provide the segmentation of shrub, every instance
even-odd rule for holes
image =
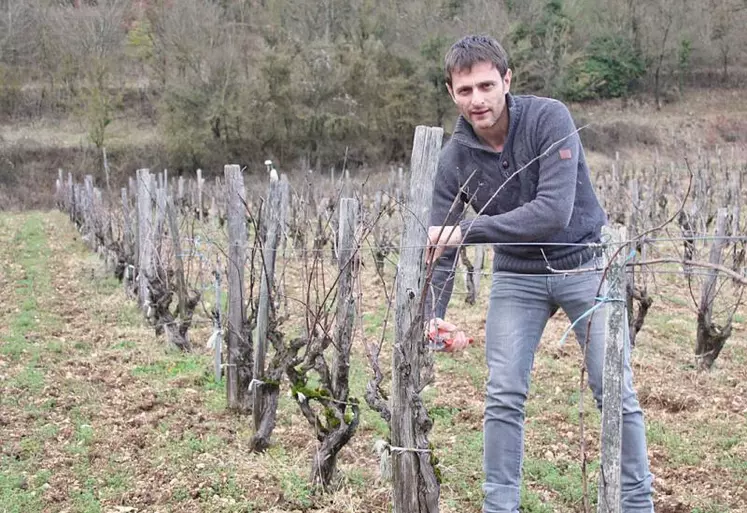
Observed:
[[[578,101],[607,98],[615,98],[627,96],[632,92],[638,81],[646,73],[646,62],[639,52],[635,50],[632,42],[624,37],[616,36],[603,36],[592,41],[586,49],[586,56],[575,63],[568,72],[564,94],[567,99]]]

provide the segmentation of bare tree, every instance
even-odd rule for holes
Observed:
[[[745,42],[744,34],[742,29],[747,21],[747,4],[741,0],[709,0],[705,14],[709,17],[710,40],[715,44],[718,54],[721,68],[722,80],[727,81],[730,61],[734,58],[734,55]]]
[[[685,21],[685,14],[689,7],[689,0],[657,0],[646,5],[644,19],[647,25],[647,42],[648,51],[653,59],[653,92],[657,109],[661,109],[664,80],[664,76],[675,48],[678,43],[676,36]]]

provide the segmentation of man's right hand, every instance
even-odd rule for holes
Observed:
[[[462,233],[459,225],[451,226],[430,226],[428,229],[428,243],[427,250],[425,254],[426,260],[431,260],[435,263],[446,250],[451,247],[458,247],[462,242]]]
[[[427,329],[429,339],[433,348],[440,351],[453,352],[460,351],[464,349],[474,341],[471,337],[467,337],[464,331],[458,329],[456,325],[439,318],[434,318],[429,323]]]

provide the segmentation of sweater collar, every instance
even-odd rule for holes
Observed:
[[[486,151],[494,153],[501,153],[482,142],[480,138],[475,133],[473,128],[467,120],[460,114],[457,120],[452,137],[455,141],[467,147]],[[504,152],[514,135],[515,129],[521,116],[521,104],[512,94],[506,93],[506,105],[509,111],[509,128],[504,147]]]

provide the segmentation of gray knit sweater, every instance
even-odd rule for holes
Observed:
[[[441,151],[432,202],[430,226],[460,224],[465,244],[492,243],[494,251],[493,271],[539,274],[548,272],[548,263],[554,269],[572,269],[587,261],[595,251],[582,245],[563,245],[599,242],[601,227],[607,222],[607,218],[596,197],[582,147],[573,120],[566,106],[557,100],[532,96],[514,96],[509,94],[506,98],[509,111],[509,129],[503,152],[498,152],[481,142],[468,122],[460,116],[452,136]],[[442,256],[433,275],[429,300],[432,315],[444,317],[453,284],[453,264],[457,250],[449,250]],[[478,215],[469,220],[464,217],[465,205],[470,205]],[[533,245],[500,245],[530,241]]]

